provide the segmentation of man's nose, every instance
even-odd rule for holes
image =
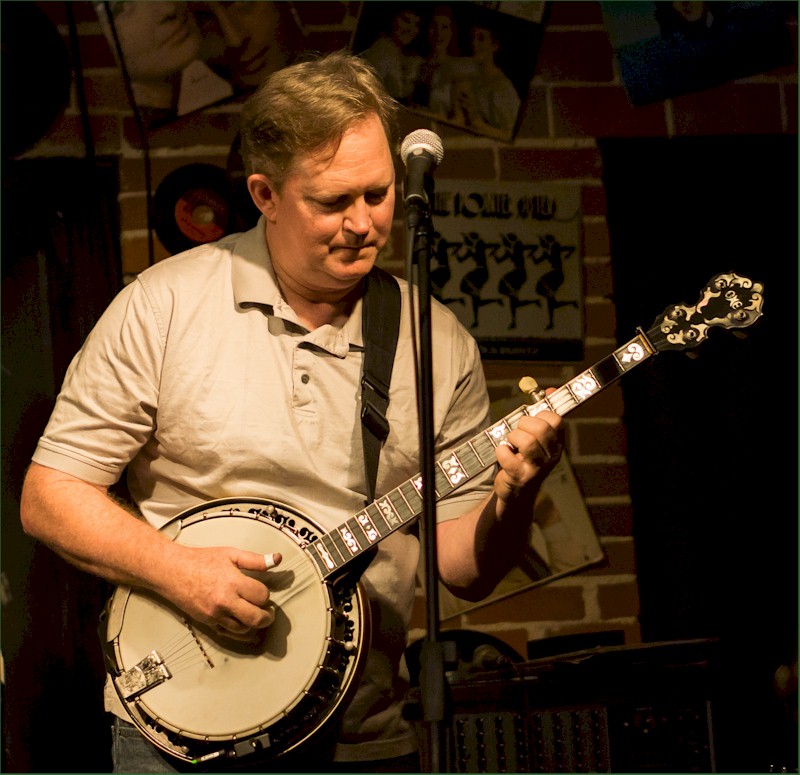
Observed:
[[[353,203],[346,213],[344,223],[344,228],[356,234],[362,235],[366,235],[369,231],[371,227],[371,219],[369,206],[362,197]]]

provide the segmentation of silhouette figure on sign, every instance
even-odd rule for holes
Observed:
[[[543,274],[536,286],[536,292],[545,299],[548,312],[548,323],[545,329],[549,330],[554,327],[554,314],[556,309],[566,306],[578,307],[577,301],[561,301],[556,298],[556,294],[564,282],[563,260],[571,256],[575,249],[574,246],[563,246],[551,235],[546,235],[540,238],[542,253],[540,257],[533,257],[534,264],[539,264],[543,262],[548,262],[552,268]]]
[[[463,297],[448,297],[444,295],[445,288],[451,277],[450,258],[460,246],[460,242],[449,242],[437,231],[433,234],[434,244],[432,267],[429,274],[431,285],[431,293],[441,302],[445,304],[459,303],[463,305],[465,301]]]
[[[496,260],[500,263],[510,258],[513,268],[501,277],[498,287],[499,293],[508,298],[510,318],[509,329],[515,329],[517,325],[517,310],[521,307],[532,304],[541,307],[541,299],[520,299],[520,292],[527,282],[528,276],[526,265],[526,258],[534,258],[539,245],[529,245],[522,242],[516,234],[511,233],[502,235],[503,250],[496,256]]]
[[[460,285],[460,290],[470,298],[473,313],[472,328],[478,327],[479,322],[479,312],[482,307],[494,303],[502,304],[502,298],[481,298],[482,291],[489,278],[489,273],[487,265],[488,255],[500,246],[496,243],[486,243],[477,232],[470,232],[464,235],[464,244],[461,252],[457,254],[458,260],[462,262],[471,258],[477,265],[464,276]]]

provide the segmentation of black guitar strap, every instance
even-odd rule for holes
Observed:
[[[386,418],[389,401],[389,389],[399,331],[401,303],[400,290],[396,279],[375,265],[367,276],[362,310],[362,331],[365,349],[362,379],[362,408],[361,412],[363,443],[368,502],[374,501],[376,478],[381,447],[389,433],[389,424]]]

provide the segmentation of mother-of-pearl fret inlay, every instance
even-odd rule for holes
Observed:
[[[586,400],[601,389],[601,386],[594,376],[591,370],[587,370],[573,380],[567,383],[570,390],[579,401]]]
[[[355,555],[359,552],[361,548],[353,534],[346,525],[339,528],[339,532],[351,554]]]
[[[626,346],[615,352],[614,356],[622,369],[626,370],[645,358],[647,354],[643,345],[638,340],[633,340]]]
[[[375,501],[388,525],[393,526],[398,526],[402,524],[402,521],[394,506],[388,497],[385,497],[380,500]]]
[[[439,465],[450,483],[454,487],[459,483],[468,477],[456,454],[454,453],[447,459],[439,461]]]
[[[325,565],[328,569],[332,570],[336,568],[336,564],[329,553],[322,544],[322,541],[316,541],[310,546],[317,551]]]
[[[495,446],[499,445],[505,438],[510,429],[505,420],[503,420],[485,431],[486,434]]]
[[[364,512],[358,514],[356,518],[366,537],[373,544],[380,536],[378,531],[366,513]]]

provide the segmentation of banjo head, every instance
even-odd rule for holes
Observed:
[[[115,689],[137,727],[155,744],[174,756],[191,761],[210,756],[237,756],[255,751],[272,756],[286,752],[315,733],[330,717],[354,687],[360,671],[359,657],[368,644],[367,609],[359,585],[326,582],[304,548],[325,532],[307,517],[283,504],[259,499],[228,499],[213,501],[180,514],[162,529],[183,545],[200,547],[232,546],[261,554],[280,552],[284,558],[279,566],[263,573],[247,572],[267,584],[277,617],[254,644],[238,642],[186,618],[182,612],[153,593],[120,587],[111,598],[108,614],[108,633],[116,666]]]

